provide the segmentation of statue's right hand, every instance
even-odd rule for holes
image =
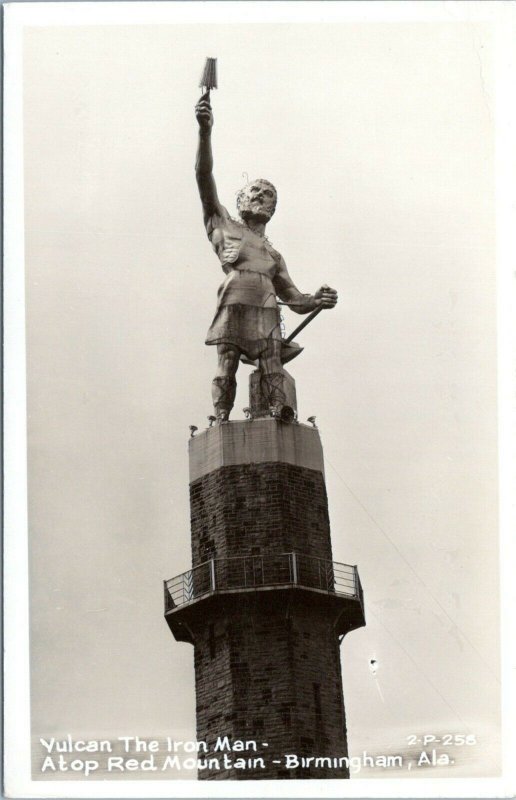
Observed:
[[[201,130],[210,131],[213,125],[213,115],[209,99],[209,92],[206,92],[199,100],[195,107],[195,112],[198,123]]]

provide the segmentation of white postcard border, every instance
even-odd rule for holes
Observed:
[[[516,9],[513,3],[411,2],[277,2],[139,3],[14,3],[5,5],[5,200],[4,209],[5,251],[5,396],[4,415],[5,445],[5,778],[8,797],[230,797],[276,795],[284,797],[308,797],[317,794],[329,797],[503,797],[512,795],[516,788],[514,758],[516,752],[514,670],[516,664],[513,619],[516,602],[513,535],[515,518],[514,493],[514,402],[516,383],[511,369],[514,355],[514,247],[516,164],[513,146],[516,136],[516,112],[513,93],[516,75],[513,46],[516,32]],[[503,643],[503,707],[504,773],[500,779],[388,779],[349,781],[263,781],[208,783],[181,780],[172,782],[118,781],[112,783],[40,782],[30,780],[30,740],[27,527],[24,274],[23,269],[23,164],[21,38],[24,25],[120,24],[122,12],[124,24],[196,22],[226,23],[231,12],[231,22],[414,21],[491,21],[495,27],[497,64],[497,233],[498,237],[500,506],[502,543]]]

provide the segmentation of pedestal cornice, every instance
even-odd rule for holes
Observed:
[[[273,418],[230,422],[207,429],[189,440],[190,483],[220,467],[242,464],[256,464],[268,462],[281,462],[318,471],[324,476],[323,452],[318,430],[313,427],[296,423],[284,423]]]

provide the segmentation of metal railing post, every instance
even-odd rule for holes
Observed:
[[[215,559],[211,559],[210,562],[210,571],[211,591],[215,591],[216,587],[215,568]]]
[[[293,583],[296,584],[298,583],[297,559],[296,553],[294,551],[292,554],[291,552],[292,573]]]

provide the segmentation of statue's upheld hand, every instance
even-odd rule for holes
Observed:
[[[209,101],[209,92],[206,92],[200,99],[196,105],[195,108],[196,117],[199,124],[200,129],[206,131],[210,131],[213,125],[213,115],[210,102]]]
[[[314,294],[314,298],[317,306],[321,306],[324,308],[333,308],[337,303],[338,298],[337,291],[333,289],[326,285],[324,285]]]

